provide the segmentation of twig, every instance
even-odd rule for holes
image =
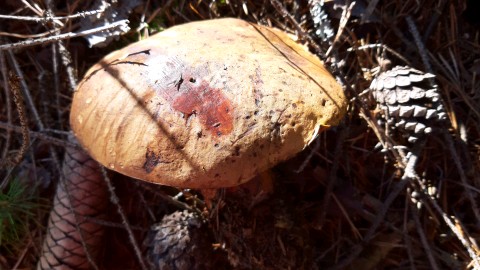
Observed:
[[[349,52],[361,50],[370,49],[380,48],[385,50],[389,52],[396,57],[404,62],[409,66],[412,66],[411,62],[397,52],[386,45],[382,44],[366,44],[368,45],[364,45],[356,47],[348,48],[347,51]]]
[[[320,147],[320,142],[321,142],[318,138],[314,141],[316,141],[314,145],[310,144],[310,151],[308,155],[304,160],[300,166],[296,171],[295,169],[295,173],[301,173],[306,167],[310,162],[310,161],[316,153]]]
[[[81,149],[81,146],[74,144],[70,142],[53,137],[46,134],[46,130],[38,132],[39,131],[29,131],[29,136],[33,138],[37,138],[41,140],[49,143],[55,145],[63,147],[71,147],[79,149]],[[17,126],[12,125],[4,122],[0,122],[0,128],[4,129],[8,131],[13,131],[18,133],[22,133],[22,128]]]
[[[314,48],[315,52],[324,60],[326,58],[325,54],[318,44],[304,31],[303,30],[300,25],[288,12],[282,4],[277,0],[270,0],[270,2],[281,16],[288,20],[295,28],[300,38],[308,41],[310,45]]]
[[[340,39],[350,18],[351,14],[356,2],[354,0],[350,5],[343,10],[338,29],[331,46],[329,48],[326,53],[327,58],[331,53]]]
[[[421,192],[424,199],[430,203],[437,212],[441,215],[443,219],[446,224],[466,249],[468,253],[472,260],[473,265],[475,270],[480,270],[480,257],[475,250],[475,248],[469,239],[470,238],[465,236],[466,232],[461,232],[455,225],[450,218],[442,209],[438,204],[434,198],[426,192]],[[419,182],[419,179],[415,179]]]
[[[449,151],[456,167],[460,176],[460,179],[465,189],[465,191],[466,195],[472,206],[472,210],[475,216],[477,226],[480,226],[480,212],[479,210],[477,201],[472,193],[468,187],[469,186],[466,174],[465,173],[462,164],[462,162],[459,157],[455,148],[452,137],[449,133],[445,132],[444,131],[444,136],[445,140],[447,143]]]
[[[127,231],[128,236],[133,248],[138,261],[140,264],[142,270],[146,270],[148,269],[145,264],[139,247],[133,234],[132,229],[125,213],[119,202],[119,199],[115,192],[115,190],[109,177],[108,177],[106,169],[102,165],[101,169],[104,179],[107,185],[108,189],[110,193],[110,199],[112,203],[116,206],[118,214],[120,215],[124,227]]]
[[[430,244],[429,244],[424,232],[422,228],[422,225],[419,219],[417,210],[415,207],[411,207],[411,215],[415,223],[415,226],[421,242],[423,246],[428,259],[433,270],[437,270],[440,268],[439,267],[432,253]]]
[[[103,13],[106,9],[97,9],[99,10],[86,11],[66,16],[59,16],[49,17],[48,19],[57,20],[68,20],[80,18],[85,18],[89,16],[95,15]],[[6,15],[0,14],[0,19],[13,20],[17,20],[35,22],[44,22],[46,19],[45,17],[22,16],[8,15]]]
[[[36,46],[36,45],[49,43],[61,40],[90,35],[95,33],[102,32],[107,30],[118,29],[123,32],[127,32],[129,28],[128,26],[129,20],[120,20],[122,21],[115,22],[108,25],[92,29],[91,29],[76,33],[67,33],[38,39],[28,40],[23,41],[15,43],[0,45],[0,50],[6,50],[23,48],[32,46]]]
[[[433,14],[427,27],[422,38],[422,41],[425,43],[433,30],[436,25],[437,27],[438,21],[442,14],[442,11],[447,3],[449,1],[444,0],[440,0],[438,1],[437,2],[437,6],[434,10]]]
[[[3,86],[5,94],[5,105],[7,116],[6,114],[8,123],[12,123],[12,114],[11,103],[10,92],[8,83],[7,66],[6,68],[5,56],[3,52],[4,51],[0,51],[0,67],[3,79]],[[5,159],[7,156],[11,141],[11,133],[9,129],[5,135],[5,144],[0,159]]]
[[[413,179],[417,177],[414,169],[418,161],[419,155],[420,150],[423,148],[424,142],[419,142],[414,148],[411,153],[415,153],[408,155],[407,162],[404,168],[404,173],[400,181],[401,182],[396,183],[393,189],[385,200],[380,210],[377,214],[376,217],[365,234],[362,243],[357,245],[351,250],[349,255],[344,259],[337,264],[333,269],[343,269],[353,261],[364,250],[365,244],[372,240],[375,235],[375,233],[380,225],[384,220],[384,218],[392,203],[405,188],[408,183]]]
[[[412,249],[412,244],[411,237],[409,233],[409,228],[408,215],[408,211],[410,204],[411,196],[406,196],[406,200],[405,204],[406,208],[404,212],[404,219],[403,230],[402,235],[403,235],[406,248],[405,249],[407,253],[409,259],[410,267],[411,270],[416,270],[416,267],[414,261],[414,256],[412,252],[413,248]],[[407,188],[407,194],[410,195],[411,193],[411,187]]]
[[[63,42],[64,41],[58,41],[57,46],[58,46],[58,50],[60,54],[63,66],[66,68],[66,71],[70,89],[73,92],[76,88],[78,79],[74,68],[72,62],[71,54],[70,53],[65,46]]]
[[[16,270],[19,269],[20,266],[31,247],[32,247],[33,241],[31,237],[30,238],[29,236],[27,245],[23,248],[23,250],[20,255],[19,255],[17,260],[15,264],[12,268],[12,270]]]
[[[417,28],[413,20],[410,16],[407,16],[406,19],[408,26],[409,30],[413,37],[416,45],[418,49],[424,65],[427,72],[433,74],[434,74],[433,70],[430,64],[427,52],[427,50],[424,45],[421,38]]]
[[[373,0],[371,1],[370,1],[367,7],[362,15],[362,23],[365,23],[367,19],[368,19],[375,9],[379,1],[380,0]]]
[[[325,194],[322,202],[321,209],[323,209],[320,214],[317,227],[322,228],[326,219],[326,215],[327,211],[333,192],[334,185],[337,179],[336,175],[338,174],[339,165],[340,163],[340,159],[343,155],[342,153],[343,145],[348,134],[347,129],[343,124],[340,128],[340,133],[336,141],[334,153],[333,165],[331,169],[328,177],[328,181],[327,185],[325,189]]]

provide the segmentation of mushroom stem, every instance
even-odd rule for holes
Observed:
[[[98,269],[95,260],[101,245],[104,228],[88,218],[101,218],[105,215],[105,211],[108,203],[107,190],[98,163],[87,154],[79,149],[67,148],[65,155],[63,167],[63,176],[58,184],[55,195],[53,208],[50,213],[49,222],[46,236],[43,243],[42,254],[37,265],[37,269]],[[69,140],[74,140],[72,135]]]

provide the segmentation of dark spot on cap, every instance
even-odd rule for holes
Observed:
[[[149,149],[147,149],[147,151],[145,155],[145,162],[143,166],[144,170],[148,173],[152,172],[157,165],[161,162],[161,158],[159,154],[155,154],[155,152]]]
[[[234,150],[234,154],[235,156],[239,156],[240,154],[240,148],[241,150],[240,146],[235,146]]]

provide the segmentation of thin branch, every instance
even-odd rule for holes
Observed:
[[[3,80],[3,87],[5,94],[5,104],[7,116],[7,119],[8,123],[12,123],[12,115],[11,100],[9,87],[8,82],[8,77],[7,73],[8,73],[6,65],[5,56],[3,52],[4,51],[0,51],[0,69],[2,74]],[[5,136],[5,143],[4,148],[0,157],[2,159],[6,158],[7,156],[11,141],[11,132],[9,131],[8,130]]]
[[[344,156],[342,152],[345,141],[348,134],[347,128],[343,125],[342,125],[338,135],[337,140],[335,147],[334,154],[333,164],[328,177],[328,181],[327,185],[325,189],[325,194],[322,203],[321,207],[324,211],[320,211],[320,216],[318,220],[318,228],[322,228],[326,220],[327,213],[333,192],[334,185],[337,180],[337,176],[339,168],[340,162],[340,158]]]
[[[270,2],[281,16],[288,20],[295,28],[296,31],[300,38],[309,42],[309,43],[314,49],[316,54],[317,53],[322,59],[322,60],[326,59],[325,53],[323,51],[320,47],[302,28],[292,15],[290,15],[284,6],[277,0],[270,0]]]
[[[426,192],[422,192],[423,198],[430,203],[433,207],[442,217],[445,223],[455,235],[462,244],[466,249],[468,253],[472,260],[471,264],[472,264],[475,270],[480,270],[480,257],[475,250],[478,249],[470,240],[471,237],[467,235],[465,231],[460,231],[458,227],[454,224],[450,218],[443,210],[438,204],[435,198],[430,195]],[[416,182],[420,182],[418,178]]]
[[[412,209],[411,215],[415,223],[415,226],[421,242],[423,246],[428,259],[433,270],[437,270],[440,269],[432,253],[431,247],[424,232],[422,227],[422,223],[421,223],[418,215],[418,211],[415,207],[411,207],[411,211]]]
[[[142,270],[146,270],[148,269],[143,260],[142,254],[134,236],[131,226],[124,211],[119,202],[119,198],[116,194],[115,190],[109,177],[108,177],[106,169],[102,165],[101,170],[110,193],[110,199],[112,203],[116,206],[118,214],[120,215],[124,227],[127,231],[128,236],[133,248],[138,261],[140,265]]]
[[[413,37],[416,45],[418,49],[424,65],[427,72],[433,74],[435,74],[429,61],[427,50],[424,45],[421,38],[417,28],[413,20],[410,16],[407,16],[406,19],[408,26],[409,30]]]
[[[44,22],[48,19],[49,20],[68,20],[80,18],[85,18],[89,16],[95,15],[103,13],[106,9],[97,9],[99,10],[86,11],[66,16],[56,16],[52,17],[48,16],[42,17],[28,16],[24,16],[6,15],[0,14],[0,19],[11,20],[16,20],[34,22]]]
[[[371,241],[374,237],[377,230],[384,220],[384,218],[391,205],[394,201],[410,182],[417,177],[415,170],[414,170],[418,161],[419,157],[419,151],[423,148],[424,142],[417,144],[411,153],[416,153],[408,155],[407,162],[404,168],[404,173],[400,181],[396,183],[392,191],[388,195],[383,204],[369,228],[365,234],[362,243],[358,244],[352,248],[348,256],[337,264],[333,269],[342,269],[349,265],[354,259],[358,257],[363,250],[366,245],[365,244]]]
[[[76,37],[87,36],[96,33],[111,30],[117,29],[123,32],[127,32],[129,29],[128,22],[130,21],[126,20],[123,20],[104,26],[92,29],[91,29],[76,33],[67,33],[38,39],[28,40],[23,41],[15,43],[0,45],[0,50],[18,49],[27,47],[34,46],[41,44],[45,44],[61,40],[74,38]]]
[[[470,186],[467,177],[463,168],[462,163],[453,142],[452,136],[448,133],[444,131],[444,138],[447,143],[449,151],[460,176],[460,179],[465,189],[466,195],[472,206],[472,210],[475,216],[477,226],[480,226],[480,213],[477,200],[468,187]]]
[[[29,131],[29,136],[33,138],[37,138],[48,143],[62,147],[71,147],[79,149],[83,148],[79,145],[70,143],[70,142],[50,136],[46,134],[46,130],[40,132],[36,131]],[[22,128],[17,126],[12,125],[8,123],[2,122],[0,122],[0,128],[9,131],[13,131],[18,133],[22,133]]]
[[[366,44],[368,45],[364,45],[356,47],[348,48],[347,51],[349,52],[361,50],[372,49],[380,48],[385,50],[389,52],[396,57],[404,62],[409,66],[412,66],[411,62],[394,50],[387,46],[383,44]]]

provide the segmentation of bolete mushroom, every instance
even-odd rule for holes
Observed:
[[[337,124],[346,112],[346,102],[342,89],[316,56],[307,51],[305,47],[296,43],[289,35],[279,30],[231,18],[186,23],[170,28],[149,38],[132,44],[107,56],[88,71],[75,92],[70,116],[71,126],[79,141],[92,157],[109,168],[134,178],[156,183],[184,188],[197,188],[206,189],[236,186],[249,180],[257,174],[298,153],[311,142],[322,128]]]

